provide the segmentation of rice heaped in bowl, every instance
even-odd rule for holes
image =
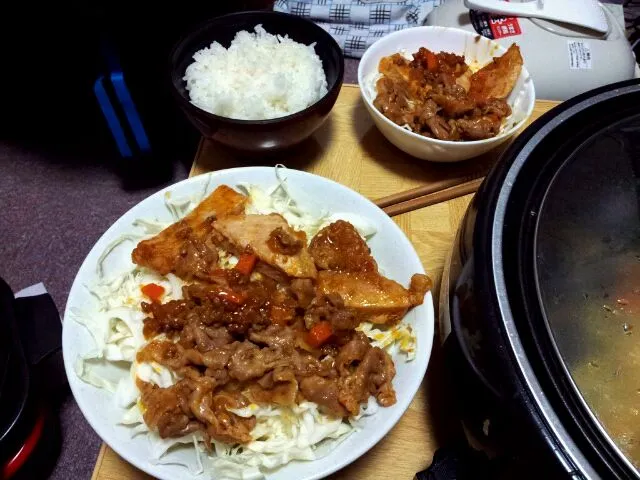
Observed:
[[[256,25],[254,33],[242,30],[238,32],[228,49],[214,41],[211,45],[196,52],[193,56],[194,62],[187,67],[184,78],[192,103],[202,109],[223,117],[247,120],[261,120],[282,117],[303,110],[323,97],[327,92],[327,79],[320,59],[314,49],[314,44],[306,45],[295,41],[287,36],[271,35],[260,25]]]
[[[283,150],[298,144],[311,136],[327,120],[340,92],[344,73],[344,58],[341,48],[329,33],[308,19],[274,11],[251,11],[221,16],[209,20],[191,30],[175,44],[169,56],[169,72],[171,92],[181,110],[203,137],[241,154],[243,161],[255,156]],[[246,105],[255,110],[264,111],[265,93],[269,91],[274,109],[280,109],[279,116],[261,119],[233,118],[207,110],[204,105],[194,103],[185,78],[185,73],[190,65],[194,63],[194,53],[209,49],[214,41],[228,50],[240,32],[252,32],[249,37],[259,36],[254,31],[258,24],[273,37],[272,42],[278,42],[278,50],[295,50],[296,66],[290,66],[278,75],[269,75],[269,83],[244,74],[245,88],[236,88],[235,83],[230,87],[230,78],[223,79],[214,86],[208,84],[215,81],[211,78],[197,80],[213,88],[222,85],[218,93],[223,92],[225,103],[237,97],[240,107],[224,106],[230,110],[235,109],[241,111]],[[326,79],[325,92],[320,98],[307,99],[311,104],[305,107],[301,104],[295,107],[302,109],[291,113],[284,113],[293,110],[293,103],[284,106],[281,94],[285,89],[287,102],[313,90],[319,96],[324,84],[321,76]],[[248,68],[278,63],[274,54],[268,53],[260,54],[253,50],[247,54],[253,59]],[[301,83],[298,73],[314,69],[317,78],[310,76],[307,84]],[[317,55],[319,59],[302,62],[298,59],[300,51],[308,58]],[[214,75],[227,74],[229,67],[227,63],[219,62],[224,68]],[[300,44],[295,48],[285,37]],[[314,66],[300,71],[300,65]],[[223,58],[230,57],[226,51]]]

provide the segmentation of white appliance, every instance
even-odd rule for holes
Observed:
[[[624,34],[622,7],[618,5],[603,5],[593,0],[537,0],[521,2],[507,2],[499,0],[446,0],[427,17],[427,25],[449,26],[476,32],[507,47],[514,42],[520,47],[525,64],[533,79],[538,99],[564,100],[597,87],[640,76],[635,56]]]

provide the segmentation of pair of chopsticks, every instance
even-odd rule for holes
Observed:
[[[439,203],[472,193],[476,192],[485,177],[470,177],[460,178],[458,177],[433,183],[388,196],[377,200],[375,204],[381,208],[390,216],[397,215]]]

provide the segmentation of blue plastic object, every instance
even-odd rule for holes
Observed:
[[[150,151],[150,145],[144,127],[125,82],[123,73],[119,71],[112,73],[110,77],[118,99],[123,109],[129,125],[140,150],[144,152]]]
[[[125,158],[130,158],[137,154],[146,154],[151,152],[151,145],[140,116],[125,81],[125,77],[116,55],[113,50],[107,43],[103,43],[102,54],[108,70],[107,74],[99,76],[94,85],[94,93],[121,156]]]
[[[96,81],[94,85],[94,93],[116,144],[121,156],[127,158],[132,157],[132,151],[128,143],[121,125],[114,108],[110,100],[103,83],[104,79],[104,76],[100,76]]]

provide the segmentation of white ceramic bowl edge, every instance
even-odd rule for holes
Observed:
[[[439,140],[422,136],[400,127],[386,117],[374,107],[375,87],[372,82],[376,75],[381,58],[400,52],[411,54],[423,46],[435,52],[445,51],[464,55],[468,64],[482,66],[491,61],[493,57],[503,54],[507,50],[497,43],[482,36],[458,29],[445,27],[424,26],[401,30],[380,39],[367,49],[360,62],[358,70],[358,81],[364,103],[376,126],[388,140],[400,149],[417,158],[439,162],[452,162],[464,160],[480,155],[500,145],[522,129],[533,111],[535,103],[535,89],[529,73],[524,66],[513,90],[507,99],[513,110],[512,116],[508,119],[509,123],[498,136],[486,140],[455,142]]]

